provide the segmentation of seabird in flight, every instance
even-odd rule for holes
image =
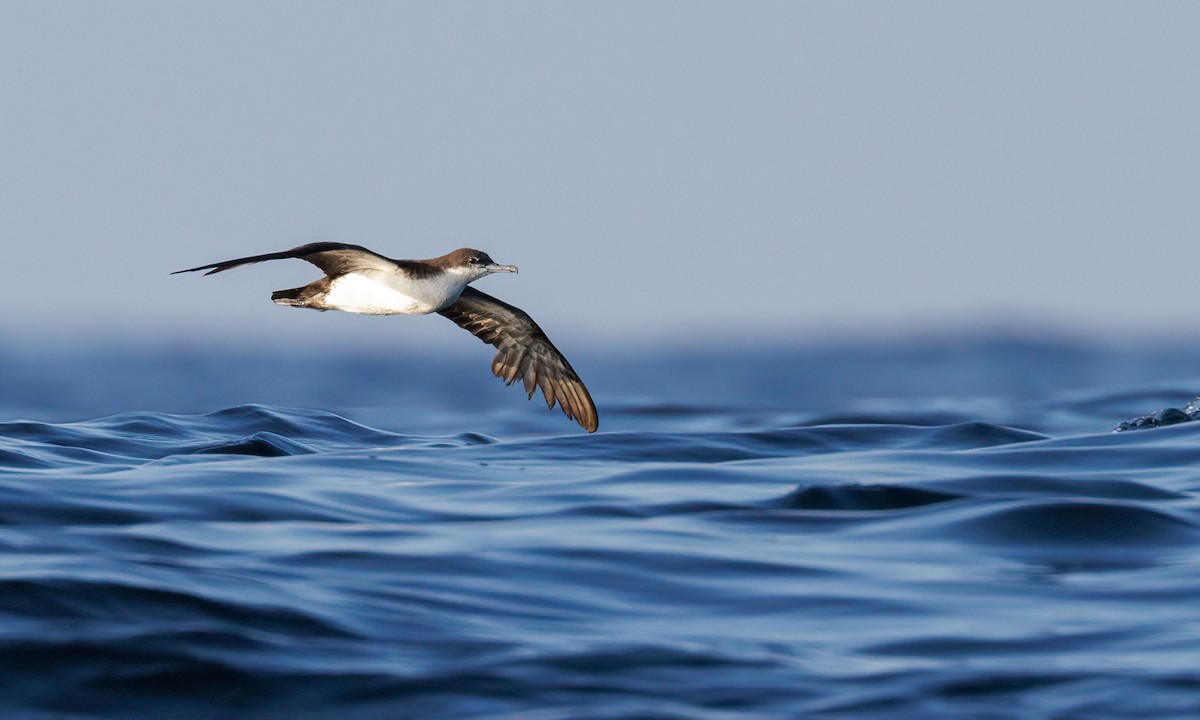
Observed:
[[[178,271],[172,274],[208,270],[207,275],[266,260],[298,258],[317,266],[326,276],[302,287],[273,292],[274,303],[296,307],[378,315],[439,313],[498,350],[492,362],[492,372],[510,385],[520,378],[530,399],[539,386],[550,409],[557,402],[565,414],[591,433],[598,428],[597,411],[589,393],[575,371],[532,318],[522,310],[468,286],[472,282],[494,272],[517,272],[516,266],[496,264],[486,252],[465,248],[428,260],[392,260],[358,245],[327,242],[306,244],[287,251],[240,258]]]

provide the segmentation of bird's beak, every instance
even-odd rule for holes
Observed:
[[[510,265],[491,264],[483,267],[490,273],[505,272],[517,273],[518,269],[516,266]]]

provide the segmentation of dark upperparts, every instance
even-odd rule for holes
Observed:
[[[334,242],[319,242],[302,245],[286,251],[244,257],[178,271],[172,274],[209,270],[206,274],[218,273],[244,265],[279,259],[302,259],[315,265],[331,278],[366,267],[378,268],[387,265],[398,267],[415,280],[434,276],[452,267],[464,267],[473,264],[494,264],[492,258],[485,252],[469,248],[461,248],[442,256],[425,260],[396,260],[380,255],[361,246]]]

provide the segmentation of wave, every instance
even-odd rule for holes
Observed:
[[[202,415],[137,412],[72,423],[0,422],[0,669],[13,689],[0,700],[0,713],[18,717],[582,717],[972,716],[1021,698],[1024,716],[1104,716],[1103,706],[1163,717],[1165,707],[1200,707],[1187,633],[1200,592],[1193,570],[1200,545],[1196,466],[1200,466],[1200,423],[1138,433],[1057,434],[967,419],[959,412],[850,412],[801,421],[784,413],[755,424],[740,410],[706,422],[710,409],[632,407],[629,418],[672,419],[695,427],[503,438],[471,433],[424,437],[373,428],[329,412],[261,405],[241,405]]]

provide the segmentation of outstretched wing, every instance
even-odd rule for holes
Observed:
[[[174,272],[174,274],[207,270],[206,276],[244,265],[271,260],[297,258],[311,263],[323,271],[327,277],[332,277],[353,271],[374,270],[393,271],[403,263],[394,261],[358,245],[329,242],[319,242],[303,245],[286,251],[239,258]]]
[[[549,408],[558,403],[567,417],[577,422],[590,433],[598,429],[598,415],[590,394],[565,357],[559,352],[532,318],[522,310],[468,286],[456,302],[438,312],[484,341],[499,348],[492,362],[492,372],[510,385],[520,378],[529,397],[540,387]]]

